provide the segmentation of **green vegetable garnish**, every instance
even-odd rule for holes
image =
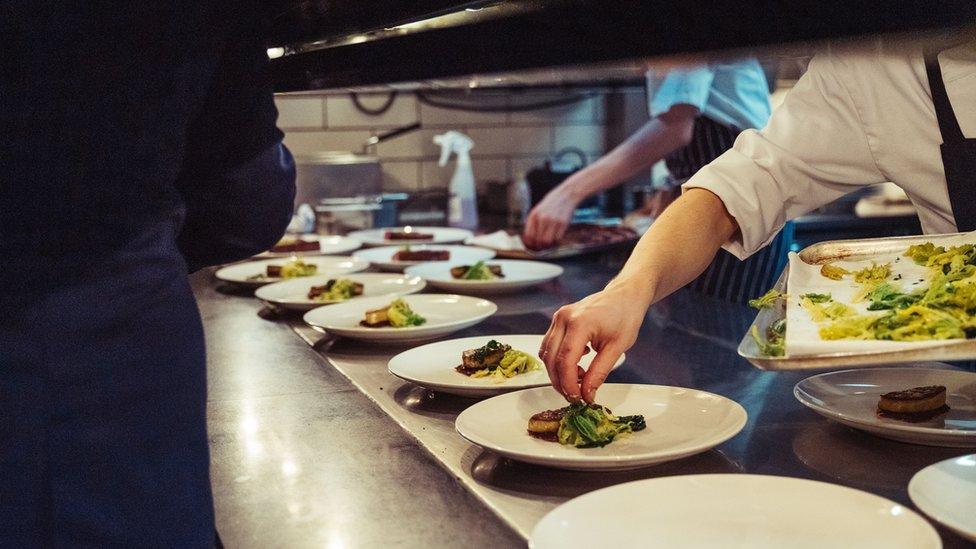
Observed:
[[[853,273],[854,281],[863,284],[875,284],[884,282],[890,276],[891,268],[890,262],[880,265],[873,263],[871,267],[867,267]]]
[[[615,439],[630,433],[640,431],[646,428],[646,423],[642,415],[622,416],[618,417],[613,415],[604,406],[579,403],[570,405],[561,420],[557,435],[560,443],[582,448],[602,447],[610,443]]]
[[[397,299],[391,303],[387,312],[389,322],[391,327],[398,327],[419,326],[427,322],[425,318],[413,312],[407,303],[402,299]]]
[[[540,361],[533,356],[525,352],[513,349],[508,349],[498,363],[489,365],[484,369],[475,372],[470,376],[475,378],[486,377],[494,377],[502,379],[509,378],[535,370],[540,369]],[[484,348],[494,345],[501,346],[497,341],[492,340]]]
[[[311,276],[316,274],[317,270],[317,265],[312,263],[306,263],[301,260],[296,258],[282,265],[280,274],[281,278],[293,278]]]
[[[831,301],[817,303],[808,298],[804,297],[799,304],[807,311],[815,322],[820,322],[826,320],[830,320],[855,315],[856,311],[850,307],[842,303]]]
[[[759,297],[748,301],[749,306],[757,309],[772,308],[776,301],[784,296],[784,294],[775,289],[769,289],[766,293]]]
[[[767,331],[767,337],[763,338],[757,326],[753,326],[750,332],[758,347],[761,354],[765,356],[785,356],[785,319],[781,319],[771,325]]]
[[[825,294],[809,293],[801,296],[801,298],[806,299],[813,303],[818,304],[824,303],[828,302],[832,300],[832,296],[829,294]]]
[[[905,254],[916,262],[929,267],[930,281],[928,286],[909,294],[903,293],[889,283],[877,283],[879,271],[867,281],[876,283],[864,296],[870,300],[869,311],[887,311],[878,315],[855,315],[835,320],[819,329],[822,339],[852,339],[910,341],[976,338],[976,250],[976,246],[966,245],[946,249],[927,243],[909,247]]]
[[[486,261],[479,261],[471,266],[461,278],[467,280],[489,280],[499,278],[493,273],[485,262]]]

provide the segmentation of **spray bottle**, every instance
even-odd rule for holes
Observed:
[[[450,131],[433,137],[433,142],[441,146],[441,153],[438,166],[445,167],[452,153],[457,154],[457,161],[455,170],[449,184],[448,221],[449,226],[473,230],[478,227],[478,220],[475,183],[469,152],[473,146],[473,142],[468,136],[456,131]]]

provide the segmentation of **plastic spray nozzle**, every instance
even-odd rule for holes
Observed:
[[[473,142],[468,136],[456,131],[449,131],[433,137],[433,142],[441,147],[441,153],[439,158],[438,165],[442,167],[446,165],[452,153],[460,155],[468,152],[473,146]]]

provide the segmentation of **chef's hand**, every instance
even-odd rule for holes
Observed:
[[[635,341],[649,303],[639,297],[625,284],[610,283],[607,288],[580,301],[560,308],[554,315],[549,329],[543,340],[539,354],[546,366],[553,387],[571,402],[578,402],[582,399],[593,404],[597,390],[623,352],[631,347]],[[578,363],[587,350],[587,342],[597,353],[587,371],[580,381]]]
[[[579,202],[567,186],[568,180],[551,191],[530,212],[523,235],[523,241],[529,249],[540,250],[551,247],[562,237],[570,223],[574,212]]]

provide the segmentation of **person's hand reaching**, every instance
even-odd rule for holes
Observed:
[[[581,399],[589,403],[594,403],[597,391],[619,358],[635,341],[649,303],[635,292],[628,289],[627,285],[611,283],[606,289],[557,310],[553,317],[550,327],[542,342],[539,355],[545,364],[553,387],[571,402],[577,402]],[[580,375],[579,361],[586,352],[588,343],[597,354],[584,375]]]

